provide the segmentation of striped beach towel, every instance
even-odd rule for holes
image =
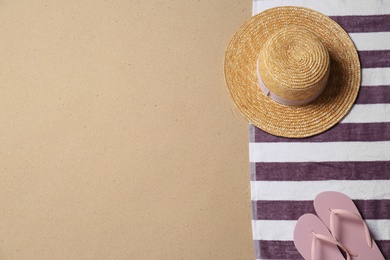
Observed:
[[[390,49],[390,1],[382,0],[329,0],[325,1],[315,0],[253,0],[253,15],[269,8],[286,5],[302,6],[314,9],[329,16],[337,22],[346,30],[357,47],[362,67],[362,81],[360,93],[352,110],[339,124],[322,134],[304,139],[289,139],[272,136],[250,124],[251,195],[253,214],[252,228],[256,255],[256,259],[303,259],[293,245],[293,231],[297,218],[306,213],[314,213],[313,200],[318,193],[325,191],[338,191],[344,193],[352,198],[366,221],[374,238],[386,259],[390,259]]]

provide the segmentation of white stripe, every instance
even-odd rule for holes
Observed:
[[[252,223],[253,236],[253,240],[268,240],[289,241],[293,240],[294,229],[297,221],[295,220],[282,220],[284,221],[276,220],[253,220]],[[375,240],[390,240],[390,220],[365,220],[369,228],[372,235]]]
[[[365,123],[386,122],[390,122],[390,104],[361,104],[357,105],[354,105],[351,110],[347,115],[340,123]]]
[[[362,80],[361,85],[364,86],[386,85],[390,85],[390,68],[372,68],[368,69],[362,69]]]
[[[349,161],[377,161],[390,160],[390,141],[385,141],[381,142],[335,142],[313,143],[271,143],[249,143],[250,155],[250,162],[326,162]]]
[[[357,49],[358,50],[390,50],[390,45],[389,41],[390,37],[390,32],[375,32],[371,33],[351,33],[349,34]]]
[[[253,0],[252,13],[253,15],[265,10],[271,8],[278,6],[301,6],[313,9],[318,11],[329,16],[352,15],[371,15],[386,14],[390,13],[390,1],[378,0],[366,0],[362,1],[356,0],[330,0],[324,1],[302,0]]]
[[[258,200],[267,200],[271,201],[286,200],[293,201],[308,200],[312,200],[320,193],[326,191],[335,191],[344,193],[352,199],[362,199],[366,200],[371,199],[390,199],[390,180],[327,180],[323,181],[250,181],[251,189],[251,200],[255,201]]]
[[[271,240],[288,241],[293,240],[293,234],[295,225],[297,221],[293,220],[277,221],[279,220],[252,220],[253,240]]]

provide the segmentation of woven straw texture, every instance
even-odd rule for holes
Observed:
[[[226,50],[224,67],[225,79],[231,98],[244,117],[251,123],[263,130],[277,136],[301,138],[318,134],[327,130],[341,120],[351,108],[357,96],[359,90],[361,77],[360,64],[356,49],[347,33],[335,22],[326,16],[313,10],[301,7],[277,7],[265,11],[249,19],[240,27],[231,40]],[[260,52],[269,38],[286,26],[297,26],[315,35],[322,43],[328,52],[330,64],[330,74],[326,88],[320,97],[307,105],[301,106],[288,106],[277,103],[265,95],[260,89],[256,73],[256,63]],[[297,66],[291,66],[287,71],[285,64],[272,67],[273,74],[282,75],[277,77],[277,81],[282,88],[289,84],[289,88],[297,90],[307,88],[307,82],[315,83],[326,70],[326,56],[320,46],[309,43],[314,41],[307,40],[306,44],[315,52],[307,57],[303,57],[298,52],[305,47],[293,47]],[[283,55],[287,47],[285,42],[284,46],[276,45],[269,49],[274,51],[274,55]],[[306,79],[302,75],[313,71],[317,71],[317,76]],[[313,62],[313,58],[323,60],[324,64]],[[297,99],[303,99],[304,95],[297,95]],[[283,95],[284,91],[280,91],[278,95]],[[289,77],[290,81],[284,81]]]
[[[258,63],[262,80],[268,89],[280,97],[291,100],[305,100],[320,92],[327,82],[329,65],[329,56],[325,47],[317,37],[301,27],[288,26],[278,31],[271,37],[266,42],[260,52]]]

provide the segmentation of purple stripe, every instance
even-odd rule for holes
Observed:
[[[255,246],[258,250],[256,252],[256,259],[272,259],[279,260],[283,259],[298,260],[302,260],[303,259],[295,247],[293,241],[274,241],[258,240],[254,240]],[[385,259],[390,259],[390,241],[387,240],[375,241],[381,251]]]
[[[293,138],[289,138],[277,137],[267,133],[256,127],[252,126],[250,127],[254,127],[254,136],[255,142],[332,142],[355,141],[383,141],[390,140],[390,122],[386,122],[382,123],[346,123],[338,124],[327,131],[318,135],[306,138],[299,139]]]
[[[388,240],[383,240],[379,241],[376,241],[376,243],[378,246],[380,250],[385,258],[386,259],[390,259],[390,241]]]
[[[360,89],[359,94],[356,101],[357,104],[373,104],[386,103],[390,103],[390,86],[386,85],[381,85],[383,86],[372,86],[374,87],[366,86],[362,86]]]
[[[277,163],[273,162],[267,163],[254,163],[253,172],[251,172],[251,181],[308,181],[331,180],[388,180],[390,177],[390,161],[368,161],[366,162],[313,162],[289,162]]]
[[[390,50],[376,50],[374,51],[360,51],[358,52],[360,59],[362,68],[373,68],[386,67],[390,67]]]
[[[294,260],[298,260],[304,259],[295,247],[293,241],[279,241],[259,240],[255,240],[254,243],[258,245],[254,247],[258,249],[256,252],[256,259],[276,259],[280,260],[285,259]]]
[[[390,200],[354,200],[354,202],[361,214],[364,219],[390,219],[390,210],[389,212],[390,204]]]
[[[252,218],[255,220],[296,220],[304,214],[309,213],[315,214],[314,206],[313,205],[313,201],[264,201],[261,200],[257,201],[252,201]],[[388,210],[390,207],[390,200],[353,200],[356,206],[364,219],[390,219],[390,211]]]
[[[313,205],[313,201],[252,201],[252,218],[255,220],[296,220],[304,214],[309,213],[315,214],[314,206]]]
[[[258,240],[253,241],[258,245],[254,247],[258,249],[256,252],[256,258],[259,259],[276,259],[280,260],[284,259],[295,260],[300,260],[304,259],[297,250],[294,245],[293,241],[274,241]]]
[[[386,32],[390,31],[390,15],[371,15],[367,16],[331,16],[331,18],[343,27],[343,29],[350,33],[359,32]]]

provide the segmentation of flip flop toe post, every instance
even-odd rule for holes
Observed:
[[[294,231],[294,242],[295,246],[301,255],[307,260],[343,260],[345,259],[339,250],[338,245],[343,251],[342,245],[335,241],[327,228],[321,220],[316,216],[312,214],[305,214],[299,218],[296,224]],[[349,259],[349,255],[347,254]]]

